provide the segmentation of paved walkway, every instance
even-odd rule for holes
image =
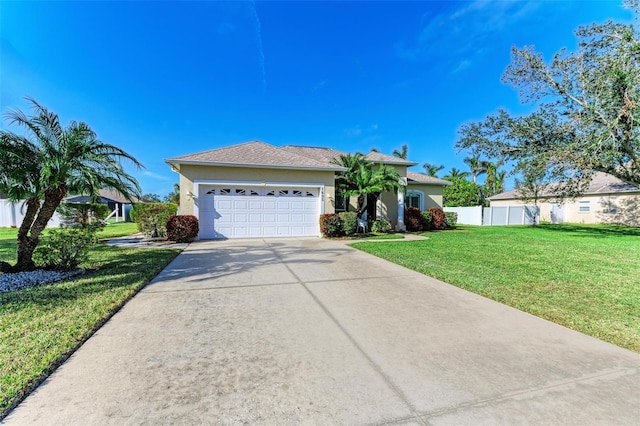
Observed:
[[[34,424],[386,424],[421,425],[538,424],[569,425],[638,424],[640,417],[640,355],[569,330],[371,256],[340,243],[318,239],[193,242],[161,274],[119,312],[5,420],[11,425]]]

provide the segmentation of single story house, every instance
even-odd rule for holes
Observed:
[[[555,223],[616,223],[634,226],[640,226],[640,188],[636,186],[625,182],[609,174],[598,172],[594,176],[585,192],[579,197],[573,200],[558,201],[555,197],[553,184],[547,185],[541,192],[541,196],[537,203],[540,209],[540,220]],[[531,200],[524,202],[520,199],[520,192],[516,189],[489,197],[491,207],[513,205],[534,204]]]
[[[347,153],[328,148],[289,145],[279,147],[258,141],[254,141],[172,158],[165,160],[180,176],[180,197],[181,214],[193,214],[199,219],[200,239],[289,236],[319,236],[319,214],[345,211],[350,206],[350,211],[355,211],[355,198],[347,199],[336,192],[335,181],[337,173],[346,170],[331,161]],[[407,200],[403,192],[381,194],[376,205],[371,207],[376,218],[387,218],[396,230],[404,230],[404,210],[405,204],[423,209],[442,206],[442,188],[450,182],[406,170],[417,163],[372,151],[365,157],[372,162],[386,164],[396,169],[401,177],[401,183],[407,186]]]
[[[116,221],[131,221],[130,214],[132,207],[132,200],[134,204],[146,201],[134,197],[130,200],[126,199],[123,194],[115,190],[103,189],[99,189],[99,203],[106,204],[111,212],[110,217],[115,217]],[[82,195],[74,195],[66,198],[65,202],[70,203],[87,203],[91,202],[90,196]]]

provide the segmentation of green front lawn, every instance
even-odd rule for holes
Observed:
[[[464,227],[456,231],[426,233],[428,240],[380,244],[363,242],[352,245],[356,248],[484,296],[584,333],[640,353],[640,229],[614,226],[564,225],[543,225],[536,227]]]
[[[83,275],[62,282],[9,293],[0,293],[0,378],[0,419],[61,363],[178,254],[179,250],[126,249],[100,244],[91,251],[89,260],[85,266],[95,269]],[[14,262],[16,230],[0,229],[0,254],[2,260]],[[131,230],[128,223],[119,228],[120,235],[128,235]],[[106,230],[112,231],[109,238],[119,233],[109,225]]]

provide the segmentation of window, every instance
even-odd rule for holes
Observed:
[[[405,202],[405,206],[408,207],[414,207],[423,210],[423,195],[421,192],[417,191],[409,191],[407,194]]]
[[[335,211],[338,212],[342,211],[346,211],[347,208],[348,198],[337,190],[336,189],[335,198]]]
[[[580,201],[579,204],[579,212],[582,213],[589,213],[590,211],[590,201]]]

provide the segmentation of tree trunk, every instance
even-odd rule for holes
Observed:
[[[28,255],[29,247],[34,244],[29,236],[29,231],[31,228],[40,208],[40,200],[37,198],[31,198],[26,201],[27,211],[19,228],[17,238],[17,262],[10,270],[10,272],[15,272],[26,271],[36,269],[30,256]],[[35,245],[38,245],[36,240]],[[36,248],[34,247],[31,252]]]
[[[30,271],[35,269],[35,264],[33,260],[33,254],[38,244],[40,235],[47,225],[52,216],[66,194],[66,186],[59,187],[45,190],[44,201],[40,207],[38,199],[31,199],[27,201],[28,209],[18,234],[17,245],[17,263],[12,267],[12,272]],[[33,210],[30,215],[30,210]]]

